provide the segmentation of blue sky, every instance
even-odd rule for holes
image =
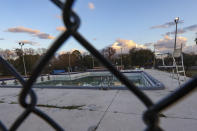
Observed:
[[[81,19],[81,24],[79,30],[97,49],[100,49],[113,44],[119,40],[124,40],[128,42],[125,46],[125,49],[128,43],[133,43],[141,45],[148,45],[147,43],[159,44],[161,50],[169,49],[172,44],[174,36],[173,34],[166,36],[166,32],[173,32],[176,26],[162,26],[169,22],[173,22],[174,18],[178,16],[183,23],[178,25],[178,29],[183,29],[184,33],[177,35],[180,36],[180,42],[183,42],[185,47],[194,46],[194,38],[196,37],[195,33],[197,32],[197,22],[196,11],[197,0],[119,0],[77,0],[74,6],[74,9]],[[48,0],[3,0],[0,5],[1,18],[0,25],[0,40],[1,48],[5,49],[8,48],[10,49],[19,47],[17,43],[20,41],[32,42],[33,45],[26,44],[25,48],[48,48],[54,40],[60,33],[56,28],[63,26],[62,19],[58,16],[61,16],[61,11],[52,3]],[[83,48],[72,38],[61,47],[60,51],[70,50],[74,48],[76,49],[83,50]],[[152,46],[147,46],[148,48],[152,48]],[[90,4],[93,7],[89,7]]]

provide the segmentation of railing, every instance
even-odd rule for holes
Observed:
[[[34,83],[47,63],[52,57],[59,48],[69,37],[73,37],[85,48],[93,55],[116,77],[133,93],[136,95],[147,108],[147,109],[143,115],[144,122],[147,126],[146,131],[160,131],[162,130],[159,125],[159,118],[158,114],[171,105],[178,101],[183,97],[187,95],[194,90],[197,85],[197,76],[192,79],[183,85],[175,91],[156,103],[153,103],[152,100],[141,91],[126,77],[115,68],[114,68],[112,64],[105,59],[83,36],[77,31],[79,27],[80,23],[80,19],[76,13],[72,10],[72,6],[75,0],[67,0],[65,4],[58,0],[51,0],[56,6],[62,10],[63,14],[63,19],[64,23],[67,28],[67,30],[62,33],[56,40],[49,49],[43,58],[39,60],[39,62],[33,72],[33,73],[26,82],[21,75],[15,70],[16,69],[1,57],[0,58],[0,62],[11,72],[14,77],[16,77],[23,87],[20,93],[19,98],[19,104],[24,108],[24,112],[21,114],[19,116],[11,126],[9,129],[0,121],[0,129],[4,131],[11,130],[11,131],[19,129],[18,128],[31,113],[35,114],[47,122],[50,126],[56,130],[63,130],[63,128],[46,114],[37,108],[36,107],[37,101],[37,97],[35,93],[32,89]],[[28,104],[26,100],[28,96],[28,94],[30,97],[30,101]],[[72,17],[72,22],[71,20]]]

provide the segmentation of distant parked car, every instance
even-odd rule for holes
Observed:
[[[51,74],[56,75],[61,73],[65,73],[65,70],[53,70],[51,73]]]

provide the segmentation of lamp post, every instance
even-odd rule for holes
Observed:
[[[94,70],[94,57],[92,55],[92,60],[93,68]]]
[[[71,67],[70,59],[70,55],[71,53],[69,51],[69,73],[71,71],[70,67]]]
[[[21,46],[22,56],[24,69],[25,75],[27,78],[27,75],[25,63],[23,52],[23,48],[22,48],[24,45],[24,43],[19,42],[19,46]]]
[[[122,68],[122,63],[123,65],[122,61],[123,63],[122,58],[122,46],[121,49],[121,70]]]
[[[177,26],[179,19],[179,17],[176,17],[174,21],[176,25],[175,35],[175,39],[174,50],[176,49],[176,44],[177,32]]]
[[[155,69],[155,67],[156,55],[155,51],[155,47],[156,45],[154,43],[154,58],[153,65]]]
[[[197,32],[196,34],[196,37],[195,40],[197,46]]]

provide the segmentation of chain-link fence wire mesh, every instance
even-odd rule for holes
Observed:
[[[79,27],[80,23],[80,19],[76,13],[72,9],[73,4],[75,0],[68,0],[64,3],[59,0],[50,0],[62,11],[63,15],[63,21],[67,29],[67,30],[62,33],[55,41],[48,50],[44,57],[41,58],[33,71],[33,73],[26,82],[21,75],[16,71],[16,69],[0,56],[0,63],[5,66],[7,70],[9,70],[12,75],[17,78],[23,87],[20,93],[19,98],[19,104],[25,109],[23,113],[19,115],[12,125],[8,129],[0,120],[0,129],[4,131],[10,130],[11,131],[17,130],[18,128],[31,113],[35,114],[47,122],[50,126],[56,130],[64,130],[62,127],[46,114],[37,108],[36,107],[37,101],[37,97],[35,93],[32,89],[34,83],[40,74],[43,69],[47,64],[54,54],[69,37],[73,37],[74,38],[95,57],[114,75],[133,93],[136,95],[147,108],[143,115],[144,122],[148,127],[144,130],[151,131],[159,131],[164,130],[159,127],[159,118],[158,114],[162,112],[162,111],[178,101],[182,98],[187,95],[194,90],[197,85],[197,76],[193,78],[172,93],[167,96],[156,103],[153,103],[151,99],[147,96],[139,89],[126,77],[121,73],[107,60],[100,54],[98,50],[97,50],[77,31]],[[27,104],[27,98],[29,94],[30,100]]]

